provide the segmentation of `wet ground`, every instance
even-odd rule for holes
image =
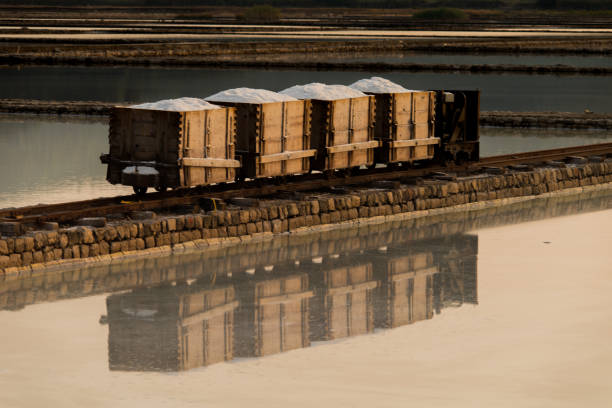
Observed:
[[[0,118],[0,208],[48,203],[82,200],[99,197],[133,193],[130,187],[114,186],[106,182],[106,166],[99,161],[100,154],[108,152],[108,126],[104,118],[93,121],[57,119],[22,115],[8,115]],[[486,156],[606,142],[610,140],[608,131],[591,130],[531,129],[481,128],[481,156]]]
[[[410,403],[420,406],[577,406],[608,407],[611,396],[607,372],[612,360],[610,317],[612,319],[610,233],[612,198],[610,191],[589,196],[540,200],[516,207],[335,231],[311,235],[275,237],[272,241],[157,258],[133,259],[111,265],[51,271],[0,284],[0,388],[0,405],[10,407],[63,406],[67,407],[200,406],[371,406],[394,407]]]

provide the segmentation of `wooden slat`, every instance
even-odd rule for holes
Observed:
[[[411,279],[419,275],[424,275],[422,274],[429,275],[434,274],[439,272],[436,266],[428,268],[420,269],[413,271],[402,273],[392,275],[391,280],[395,282],[400,281],[407,279]]]
[[[436,145],[440,143],[440,138],[427,138],[425,139],[419,139],[399,140],[390,142],[390,146],[395,148],[408,147],[419,146],[430,145],[435,144]]]
[[[366,149],[375,148],[379,146],[380,142],[376,140],[362,142],[330,146],[328,146],[327,149],[329,153],[334,153],[347,152],[357,150],[362,150]]]
[[[265,305],[269,305],[289,303],[304,299],[310,298],[314,296],[314,291],[306,291],[306,292],[287,294],[282,295],[272,296],[263,297],[258,299],[258,305],[262,306]]]
[[[236,168],[240,167],[240,162],[237,160],[226,159],[208,158],[183,158],[181,161],[182,165],[186,167],[213,167],[232,168]]]
[[[260,164],[261,164],[286,160],[309,157],[316,155],[316,149],[308,149],[310,150],[289,151],[273,154],[262,156],[258,158]]]
[[[357,292],[370,289],[375,289],[378,285],[377,281],[370,282],[366,282],[342,287],[330,288],[328,291],[328,295],[341,295],[348,294],[353,292]]]
[[[230,312],[237,308],[239,304],[238,299],[229,303],[212,308],[205,311],[199,312],[182,319],[180,324],[184,327],[206,320],[227,312]]]

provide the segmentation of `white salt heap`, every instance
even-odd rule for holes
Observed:
[[[193,111],[200,110],[217,109],[222,107],[206,102],[206,101],[202,99],[190,97],[181,97],[183,98],[162,100],[155,102],[129,106],[133,108],[154,110],[177,111]]]
[[[243,88],[236,88],[219,92],[206,98],[206,100],[216,102],[256,103],[292,101],[296,100],[296,99],[287,95],[283,95],[275,92],[263,89]]]
[[[352,98],[366,96],[365,94],[355,89],[342,85],[328,85],[320,83],[312,83],[304,85],[297,85],[286,89],[280,92],[282,94],[289,95],[298,99],[338,100],[339,99]]]
[[[356,82],[348,86],[354,89],[364,92],[373,93],[393,93],[410,92],[414,92],[405,88],[400,85],[381,77],[372,77],[368,79],[363,79]]]

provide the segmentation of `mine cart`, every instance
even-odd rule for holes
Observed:
[[[269,273],[255,275],[252,280],[242,283],[237,287],[238,295],[241,304],[236,316],[236,335],[235,352],[238,357],[258,357],[310,346],[308,321],[309,301],[313,294],[308,287],[308,274],[300,273],[271,278]]]
[[[373,128],[374,124],[375,100],[373,96],[360,97],[334,100],[312,100],[312,114],[311,127],[313,148],[317,149],[317,155],[314,161],[313,169],[329,172],[340,169],[355,168],[361,166],[371,166],[374,162],[374,149],[380,145],[374,138]]]
[[[347,257],[333,261],[318,266],[311,271],[312,283],[315,288],[315,296],[311,302],[311,340],[318,341],[337,339],[368,333],[374,331],[374,291],[379,285],[373,277],[371,262],[353,262]]]
[[[399,93],[384,93],[374,94],[376,101],[376,118],[374,130],[374,138],[380,141],[381,146],[377,151],[376,163],[384,163],[410,162],[433,159],[435,151],[435,146],[439,144],[439,138],[434,137],[435,93],[428,91],[410,91]]]
[[[480,90],[445,90],[436,92],[437,96],[435,130],[436,137],[440,139],[440,144],[438,161],[459,163],[479,160],[479,138]]]
[[[434,263],[434,257],[431,251],[424,250],[408,253],[404,250],[392,250],[378,257],[374,261],[376,277],[381,280],[380,299],[377,303],[376,318],[376,327],[387,328],[397,327],[415,322],[432,318],[434,310],[434,277],[438,272],[438,268]]]
[[[107,180],[113,184],[132,185],[136,193],[144,193],[148,187],[154,187],[159,190],[234,181],[236,169],[240,167],[240,162],[235,159],[235,108],[225,108],[181,112],[115,107],[111,113],[109,137],[110,153],[101,156],[102,163],[108,163]]]
[[[238,301],[234,297],[234,288],[230,286],[214,288],[198,288],[196,283],[195,288],[191,285],[169,286],[136,290],[130,293],[112,295],[107,300],[109,331],[108,346],[110,370],[141,371],[181,371],[233,359],[233,335],[234,311],[238,306]]]
[[[289,175],[306,173],[310,171],[310,162],[316,151],[310,148],[310,101],[294,101],[259,103],[213,102],[217,104],[235,107],[237,111],[237,132],[236,153],[240,156],[242,164],[241,176],[247,178],[275,177]]]

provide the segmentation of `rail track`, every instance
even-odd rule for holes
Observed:
[[[612,143],[544,150],[482,158],[479,162],[462,165],[445,166],[433,165],[407,168],[399,167],[392,167],[369,169],[361,169],[348,176],[323,177],[319,174],[312,174],[290,177],[270,183],[264,183],[261,179],[148,194],[144,196],[131,195],[55,204],[30,206],[18,208],[0,209],[0,222],[18,222],[22,224],[38,224],[51,221],[62,223],[69,223],[84,217],[104,216],[111,214],[125,214],[136,211],[171,209],[183,205],[215,205],[214,198],[223,200],[238,197],[264,197],[287,192],[296,192],[319,191],[335,187],[354,185],[365,185],[379,181],[414,181],[419,177],[431,176],[435,178],[452,179],[450,174],[467,175],[496,170],[501,171],[510,166],[511,170],[527,169],[531,165],[560,165],[562,161],[569,163],[590,158],[605,159],[612,156]]]

